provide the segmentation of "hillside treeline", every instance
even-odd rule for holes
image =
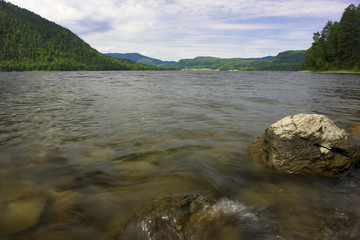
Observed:
[[[307,69],[314,71],[332,71],[341,70],[360,71],[360,4],[357,6],[353,4],[346,8],[339,22],[328,21],[321,32],[314,33],[312,47],[308,49],[304,66]]]
[[[0,71],[17,71],[50,70],[57,70],[61,71],[68,70],[144,70],[157,69],[153,67],[135,63],[127,60],[117,59],[104,55],[92,48],[80,38],[69,30],[43,18],[25,9],[20,8],[10,3],[0,0]]]
[[[170,67],[182,69],[205,69],[218,70],[229,71],[227,70],[236,71],[296,71],[301,70],[301,65],[305,58],[306,54],[306,50],[297,50],[293,51],[287,51],[279,53],[275,58],[270,56],[258,59],[254,58],[247,59],[235,58],[223,59],[225,58],[207,57],[197,57],[193,59],[182,59],[175,63],[159,64],[158,67]]]

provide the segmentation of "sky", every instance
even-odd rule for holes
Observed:
[[[131,53],[136,52],[147,56],[164,60],[177,60],[185,58],[193,58],[197,56],[209,56],[225,58],[239,58],[275,56],[280,52],[288,50],[305,50],[311,47],[313,33],[321,30],[329,20],[334,21],[339,21],[345,8],[352,3],[357,4],[357,0],[350,1],[346,0],[240,0],[95,0],[6,0],[16,5],[36,13],[45,18],[71,30],[94,48],[103,53]]]

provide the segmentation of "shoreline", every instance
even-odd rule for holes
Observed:
[[[347,70],[331,71],[318,71],[302,70],[304,71],[299,71],[297,72],[312,73],[328,74],[360,74],[360,72],[349,71]]]

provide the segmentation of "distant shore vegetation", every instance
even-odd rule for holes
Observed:
[[[130,59],[139,63],[145,63],[158,67],[171,69],[194,70],[241,71],[297,71],[301,69],[301,65],[305,59],[306,55],[306,50],[289,50],[278,54],[276,57],[270,56],[259,58],[222,58],[201,56],[191,59],[182,59],[177,62],[165,62],[158,59],[155,59],[135,53],[122,54],[118,53],[107,53],[107,55],[123,59]]]

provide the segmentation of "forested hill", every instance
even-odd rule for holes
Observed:
[[[0,71],[22,71],[45,70],[148,70],[157,69],[154,67],[132,62],[128,60],[118,59],[107,56],[100,53],[91,47],[76,35],[69,30],[43,18],[25,9],[20,8],[10,3],[0,0]]]
[[[164,61],[157,59],[145,56],[138,53],[106,53],[106,55],[117,58],[123,59],[127,59],[135,62],[144,64],[149,65],[156,66],[162,64],[168,64],[177,63],[174,61]]]
[[[314,41],[311,48],[307,50],[307,55],[304,66],[307,69],[314,71],[333,71],[346,70],[358,72],[360,71],[360,4],[357,6],[352,4],[345,9],[340,22],[333,22],[329,21],[325,26],[321,32],[314,33]]]
[[[193,59],[182,59],[177,62],[171,61],[163,61],[151,58],[135,53],[129,53],[125,54],[117,53],[107,53],[107,55],[119,58],[131,59],[133,61],[168,69],[203,70],[201,69],[214,70],[251,71],[294,71],[301,70],[301,66],[306,56],[306,50],[292,50],[288,51],[282,52],[275,56],[268,56],[260,58],[227,58],[229,59],[212,57],[197,57]]]
[[[294,71],[301,70],[301,66],[305,58],[306,54],[306,50],[296,50],[294,51],[287,51],[279,53],[277,56],[273,57],[268,56],[268,57],[254,59],[230,58],[226,59],[222,58],[210,57],[197,57],[193,59],[180,59],[177,63],[165,64],[161,64],[156,66],[165,67],[174,67],[182,69],[201,69],[222,70],[245,71]]]

